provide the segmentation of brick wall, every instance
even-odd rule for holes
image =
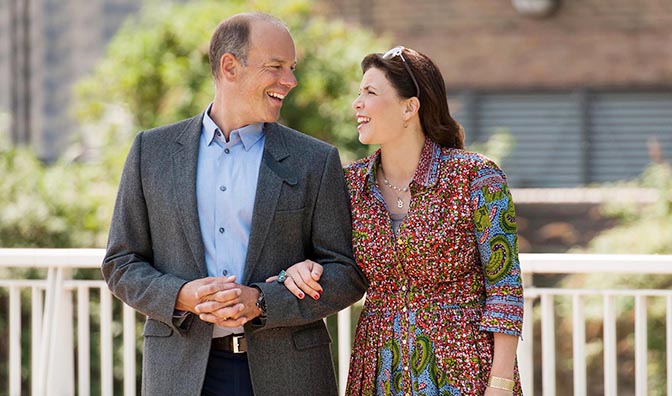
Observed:
[[[450,88],[503,89],[512,88],[562,88],[593,87],[597,88],[672,87],[672,0],[560,0],[560,6],[552,16],[542,19],[536,19],[520,15],[509,0],[429,0],[412,2],[407,0],[319,0],[322,12],[333,17],[340,17],[351,23],[359,24],[391,37],[395,44],[402,44],[426,53],[438,63]]]

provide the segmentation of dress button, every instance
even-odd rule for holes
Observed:
[[[220,227],[219,230],[220,233],[224,233],[225,229],[222,227]]]
[[[408,366],[404,366],[404,371],[409,371],[409,367]]]
[[[404,344],[404,346],[407,342],[408,341],[404,338],[403,340],[402,338],[402,344]]]
[[[401,290],[405,292],[407,290],[406,286],[402,286]]]

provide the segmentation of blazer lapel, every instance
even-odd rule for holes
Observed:
[[[205,255],[198,216],[196,189],[197,168],[200,136],[202,128],[202,122],[203,114],[193,118],[176,139],[175,143],[177,148],[172,157],[172,179],[175,202],[178,208],[178,215],[197,267],[197,271],[201,277],[208,277],[205,261]]]
[[[282,129],[275,123],[264,125],[265,143],[262,161],[260,167],[247,254],[246,259],[243,284],[248,283],[258,260],[274,216],[283,183],[294,185],[298,183],[296,174],[286,160],[290,156],[287,148]]]

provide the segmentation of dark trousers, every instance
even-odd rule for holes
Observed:
[[[215,350],[211,350],[209,357],[205,379],[201,395],[204,396],[254,396],[252,386],[247,357],[247,353],[237,354]]]

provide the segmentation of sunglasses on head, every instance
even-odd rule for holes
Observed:
[[[397,56],[401,58],[402,63],[409,74],[416,88],[416,97],[420,98],[419,97],[420,91],[418,83],[408,63],[405,59],[403,55],[403,50],[406,48],[402,46],[398,46],[391,49],[381,56],[385,60],[389,60]]]

